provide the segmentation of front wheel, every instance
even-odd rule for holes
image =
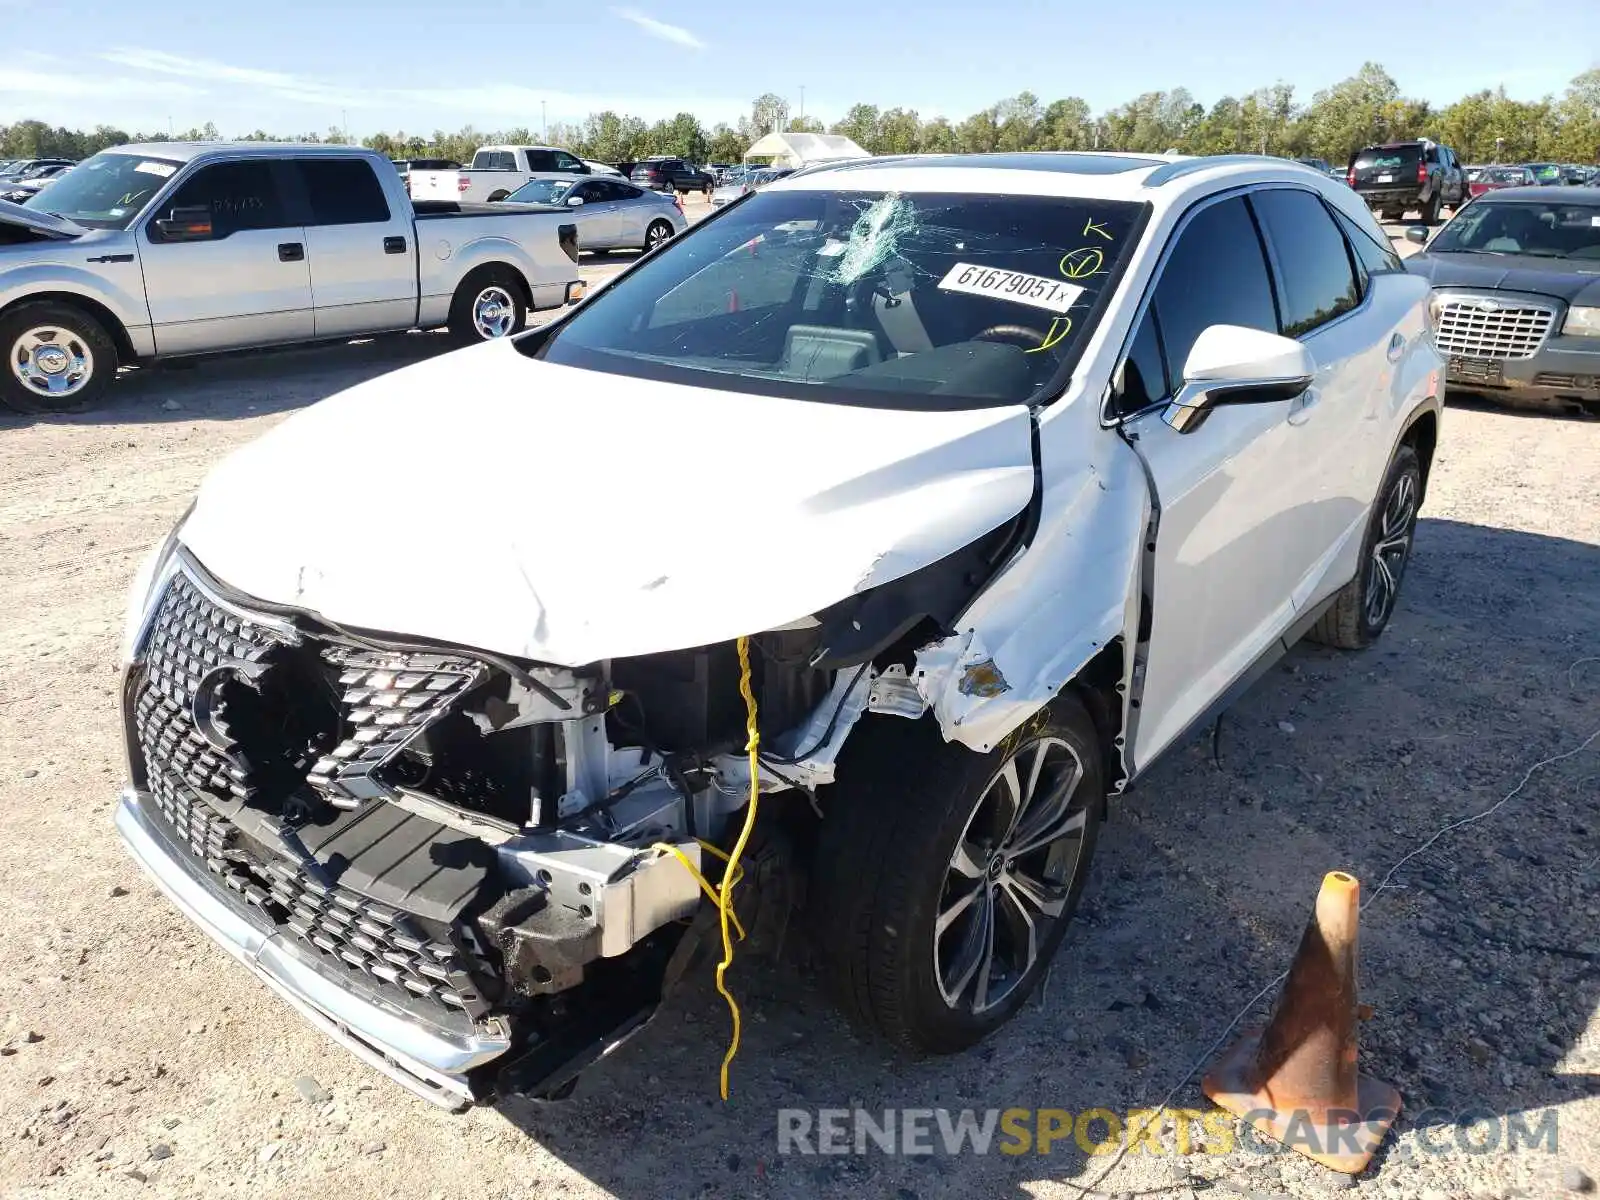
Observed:
[[[508,268],[492,267],[473,272],[458,286],[448,318],[448,328],[453,338],[464,344],[498,339],[518,332],[526,323],[527,311],[520,282]]]
[[[1393,459],[1372,509],[1361,552],[1361,564],[1356,576],[1337,595],[1333,605],[1307,634],[1311,640],[1341,649],[1364,649],[1382,635],[1393,613],[1404,573],[1409,561],[1422,494],[1421,464],[1413,447],[1402,444]]]
[[[1105,805],[1103,762],[1094,723],[1076,698],[1062,696],[987,755],[942,741],[928,722],[874,726],[870,761],[851,761],[849,747],[822,825],[810,893],[821,952],[841,1004],[853,1019],[900,1045],[923,1052],[952,1053],[968,1048],[1008,1022],[1037,986],[1064,936],[1084,885]]]
[[[99,401],[118,370],[118,357],[115,343],[100,322],[72,305],[52,301],[21,304],[0,317],[0,351],[6,355],[6,365],[0,369],[0,404],[17,412],[32,414],[56,414],[83,411]]]

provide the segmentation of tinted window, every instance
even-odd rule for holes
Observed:
[[[1147,310],[1134,337],[1124,364],[1122,377],[1113,402],[1114,415],[1123,416],[1137,412],[1164,399],[1169,393],[1166,368],[1156,310],[1153,303]]]
[[[1396,170],[1407,167],[1414,170],[1422,157],[1420,147],[1415,145],[1392,147],[1375,147],[1362,150],[1357,154],[1352,165],[1358,171],[1370,169],[1377,170]]]
[[[380,183],[367,161],[353,159],[301,159],[293,163],[305,189],[310,211],[308,223],[314,225],[333,225],[388,222],[391,214]]]
[[[640,189],[618,182],[612,182],[608,184],[615,199],[627,201],[639,198],[643,193]]]
[[[1258,233],[1242,198],[1233,198],[1203,208],[1185,227],[1164,268],[1156,290],[1155,303],[1166,350],[1169,389],[1176,390],[1188,354],[1202,331],[1213,324],[1233,324],[1277,333],[1278,325],[1271,284]]]
[[[1045,401],[1062,385],[1065,368],[1093,330],[1097,299],[1115,283],[1143,209],[1137,204],[1097,200],[997,195],[809,190],[758,194],[655,254],[596,294],[546,339],[522,343],[523,351],[572,367],[719,389],[836,402],[936,410]]]
[[[586,170],[581,161],[566,152],[555,151],[553,157],[556,169],[564,171],[575,171],[582,172]]]
[[[214,236],[220,238],[240,231],[283,228],[290,224],[275,182],[272,164],[264,159],[217,164],[202,168],[161,205],[157,217],[166,217],[176,208],[204,208],[211,214]]]
[[[1359,304],[1359,292],[1344,240],[1320,200],[1307,192],[1271,190],[1252,193],[1251,201],[1274,250],[1283,278],[1284,294],[1281,298],[1283,333],[1289,337],[1301,336]]]
[[[1381,245],[1374,237],[1343,214],[1336,214],[1336,219],[1341,226],[1360,263],[1369,275],[1384,272],[1398,272],[1403,270],[1403,262],[1385,237]]]

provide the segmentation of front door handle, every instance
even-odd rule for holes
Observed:
[[[1387,358],[1391,363],[1396,362],[1402,357],[1407,341],[1401,333],[1395,332],[1390,340],[1387,351]]]
[[[305,257],[305,251],[302,243],[294,242],[278,244],[277,250],[280,261],[287,262],[296,262],[303,261]]]
[[[386,236],[383,241],[383,246],[385,254],[404,254],[407,249],[407,240],[402,236]]]

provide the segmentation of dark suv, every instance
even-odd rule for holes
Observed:
[[[681,158],[661,156],[643,160],[634,165],[629,177],[632,182],[638,185],[666,192],[701,191],[709,195],[714,185],[712,175]]]
[[[1395,221],[1409,211],[1419,212],[1424,225],[1437,224],[1442,207],[1459,208],[1467,199],[1465,172],[1455,154],[1448,148],[1426,139],[1367,146],[1350,157],[1346,181],[1381,219]]]

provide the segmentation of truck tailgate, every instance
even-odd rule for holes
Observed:
[[[446,200],[459,200],[462,192],[460,181],[466,177],[463,172],[456,170],[426,170],[410,172],[410,193],[413,199]]]

